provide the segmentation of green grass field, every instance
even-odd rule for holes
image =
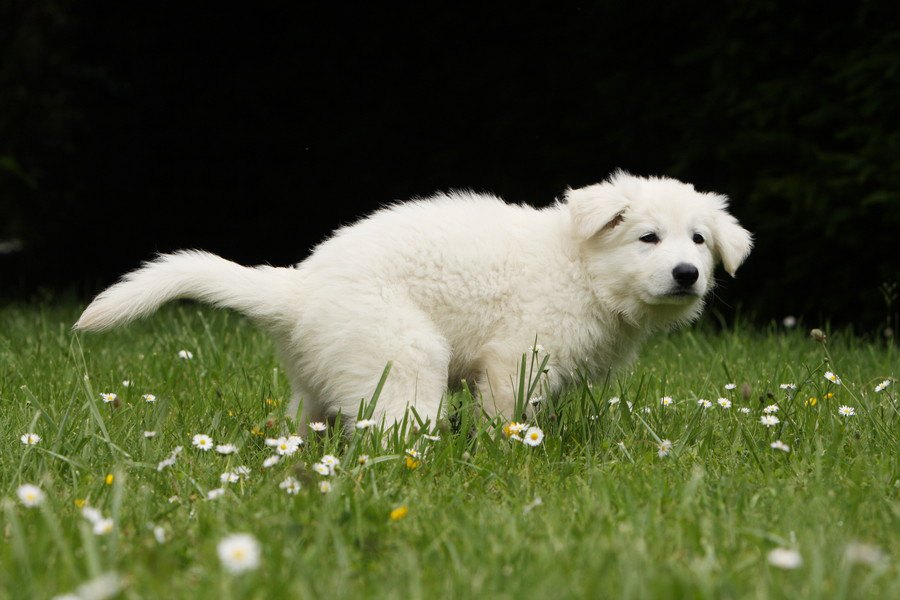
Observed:
[[[476,419],[471,398],[461,392],[450,400],[460,408],[455,430],[444,427],[437,442],[412,433],[409,440],[386,439],[377,429],[310,433],[300,449],[266,470],[261,465],[273,452],[264,439],[294,432],[284,413],[290,391],[267,337],[237,315],[184,305],[169,307],[150,319],[107,334],[76,337],[70,330],[79,307],[0,307],[0,473],[3,543],[0,547],[0,594],[4,598],[52,598],[93,582],[94,593],[106,582],[120,598],[900,598],[900,473],[897,350],[834,333],[825,346],[810,339],[805,331],[707,331],[701,327],[651,339],[630,371],[543,401],[533,421],[546,435],[534,448],[505,437],[501,424]],[[252,533],[261,551],[258,567],[232,574],[216,553],[220,540],[233,533]],[[198,433],[239,448],[234,455],[200,450],[191,444]],[[797,552],[803,564],[789,568],[770,563],[770,552],[779,548]],[[23,483],[41,487],[44,502],[29,508],[18,496]],[[326,453],[341,459],[334,475],[319,475],[313,468]],[[220,476],[243,465],[250,469],[234,483],[221,483]],[[763,408],[777,403],[777,425],[762,425]],[[290,494],[279,485],[290,476],[299,481],[300,493]],[[184,448],[171,466],[158,468],[178,445]],[[105,521],[83,517],[84,506],[96,508]],[[28,432],[42,438],[33,445],[19,439]],[[100,393],[117,393],[117,402],[103,403]],[[840,376],[840,386],[824,378],[826,370]],[[668,455],[660,456],[662,439],[672,442]],[[887,378],[893,383],[878,393],[874,388]],[[853,408],[853,416],[839,415],[841,405]],[[191,360],[178,358],[180,349],[194,353]],[[319,491],[322,480],[333,484],[329,493]],[[769,446],[779,439],[789,452]]]

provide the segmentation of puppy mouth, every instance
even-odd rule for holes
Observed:
[[[679,305],[690,304],[700,299],[701,295],[693,289],[677,288],[661,294],[654,295],[650,300],[649,304],[658,304]]]

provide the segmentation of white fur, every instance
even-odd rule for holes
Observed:
[[[393,366],[375,411],[388,425],[402,418],[410,406],[423,418],[436,419],[445,393],[464,379],[476,386],[487,414],[513,415],[518,363],[536,339],[550,354],[548,384],[552,393],[567,383],[578,370],[596,378],[633,359],[642,340],[652,332],[691,321],[701,313],[704,297],[712,287],[714,264],[721,261],[732,276],[752,247],[751,236],[726,211],[727,199],[669,178],[640,178],[618,171],[603,183],[565,192],[565,201],[543,209],[507,204],[493,196],[459,191],[391,206],[335,233],[295,268],[243,267],[205,252],[189,251],[162,256],[131,273],[96,298],[75,326],[83,330],[102,330],[148,314],[172,298],[191,298],[242,311],[272,332],[293,387],[292,410],[302,401],[302,424],[340,414],[354,421],[360,402],[371,395],[388,360]],[[681,262],[696,266],[698,279],[689,289],[678,290],[671,272]],[[639,241],[649,231],[658,234],[658,244]],[[698,244],[692,237],[699,232],[706,240]]]

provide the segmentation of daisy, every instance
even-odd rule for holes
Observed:
[[[268,457],[262,462],[262,467],[266,469],[270,468],[277,464],[281,459],[280,455],[276,454]]]
[[[779,407],[776,403],[771,405],[767,406],[763,409],[763,413],[766,414],[771,414],[775,413],[779,411]]]
[[[280,437],[277,444],[275,447],[275,450],[278,455],[292,455],[298,451],[299,445],[293,443],[285,437]]]
[[[841,385],[841,379],[834,373],[830,371],[826,371],[823,376],[828,380],[837,385]]]
[[[151,394],[143,394],[141,397],[145,402],[149,403],[153,403],[157,401],[157,397],[155,395]]]
[[[511,422],[503,426],[503,433],[509,438],[516,439],[520,440],[519,434],[523,432],[528,427],[526,423]]]
[[[162,470],[175,464],[178,454],[184,449],[180,446],[177,446],[168,457],[159,463],[157,467],[157,471],[162,471]]]
[[[795,550],[780,548],[776,548],[769,552],[767,556],[768,562],[773,566],[783,569],[796,569],[803,565],[801,554]]]
[[[730,391],[736,389],[736,384],[734,383],[729,383],[725,385],[724,388],[725,389]]]
[[[776,425],[780,422],[779,418],[771,414],[767,414],[760,417],[760,423],[767,427],[771,427]]]
[[[537,446],[541,444],[544,438],[544,433],[540,428],[532,426],[528,428],[524,434],[523,440],[525,444],[533,447]]]
[[[790,446],[786,444],[780,440],[776,440],[769,445],[773,449],[780,450],[784,452],[790,452]]]
[[[193,353],[187,350],[180,350],[177,354],[178,357],[183,360],[191,360],[193,357]]]
[[[238,448],[233,444],[227,443],[229,444],[223,444],[215,446],[215,451],[219,454],[225,455],[229,455],[237,452]]]
[[[727,409],[731,408],[732,404],[731,400],[730,400],[726,398],[719,398],[717,401],[718,405],[722,407],[723,409]]]
[[[120,383],[122,383],[123,387],[130,387],[132,383],[130,380],[124,380]]]
[[[324,476],[328,476],[332,474],[331,469],[326,465],[322,463],[315,463],[312,468],[317,473]]]
[[[164,544],[166,541],[166,530],[161,526],[155,526],[153,529],[154,538],[155,538],[158,544]]]
[[[102,513],[97,509],[93,507],[89,506],[84,506],[81,511],[81,514],[83,518],[93,524],[95,524],[103,519]]]
[[[368,461],[369,460],[369,456],[367,454],[363,454],[358,457],[357,461],[360,466],[364,466]]]
[[[368,429],[376,425],[376,421],[373,419],[362,419],[356,422],[356,428],[360,430]]]
[[[233,472],[225,472],[220,475],[220,481],[223,483],[234,483],[238,482],[240,478],[239,475]]]
[[[855,408],[847,405],[841,405],[838,410],[839,415],[847,417],[855,416]]]
[[[103,535],[107,535],[113,532],[114,527],[114,523],[113,519],[109,518],[102,518],[93,523],[93,533],[98,536]]]
[[[198,449],[204,451],[208,451],[213,448],[213,441],[211,437],[205,434],[195,434],[192,439],[192,445]]]
[[[665,407],[672,405],[674,401],[672,397],[666,396],[665,396],[660,399],[660,404],[663,406],[667,406]]]
[[[697,402],[698,406],[700,406],[705,409],[711,408],[713,404],[711,401],[703,399],[699,399]]]
[[[545,348],[540,344],[537,344],[532,347],[528,349],[531,353],[538,354],[546,352]]]
[[[225,488],[216,488],[208,491],[206,496],[208,500],[214,500],[219,498],[225,494]]]
[[[784,317],[782,322],[784,327],[789,329],[795,327],[797,324],[797,318],[791,315]]]
[[[797,389],[797,385],[793,383],[783,383],[778,387],[783,390],[795,390]]]
[[[239,465],[239,466],[235,468],[234,473],[241,477],[248,477],[252,470],[248,467],[243,465]]]
[[[747,407],[743,407],[739,408],[739,411],[744,414],[749,414],[751,411],[751,409]]]
[[[235,574],[257,569],[260,563],[261,551],[259,543],[252,534],[232,534],[222,539],[217,546],[217,553],[224,568],[228,571]]]
[[[113,393],[99,393],[100,396],[104,403],[111,403],[115,402],[118,398],[117,394]]]
[[[612,405],[616,405],[620,403],[620,398],[618,397],[612,397],[608,399],[608,404]]]
[[[674,444],[668,439],[663,439],[659,444],[658,451],[658,455],[660,458],[668,456]]]
[[[441,437],[438,435],[432,435],[426,434],[422,436],[424,437],[423,438],[429,441],[436,442],[441,440]]]
[[[320,460],[321,464],[326,465],[330,470],[333,475],[335,470],[340,464],[340,461],[335,456],[326,454]]]
[[[891,383],[891,381],[886,379],[879,384],[875,386],[874,390],[877,394],[881,392],[888,387]]]
[[[545,400],[544,396],[535,396],[530,399],[529,402],[531,405],[535,406],[539,404]]]
[[[148,439],[155,437],[158,433],[155,431],[143,431],[143,436]]]
[[[323,480],[318,483],[319,491],[324,494],[332,491],[332,485],[328,480]]]
[[[45,500],[45,494],[40,488],[32,484],[23,484],[17,488],[17,495],[21,503],[26,507],[34,507],[39,505]]]
[[[411,470],[418,468],[421,464],[421,455],[417,450],[413,449],[406,449],[405,463],[407,468]]]
[[[325,423],[321,422],[312,422],[308,425],[311,430],[318,432],[324,432],[327,428]]]
[[[21,442],[26,445],[35,445],[39,443],[42,438],[38,435],[34,433],[24,433],[20,438]]]
[[[295,495],[299,492],[301,487],[299,482],[296,478],[289,476],[279,484],[279,487],[284,490],[290,495]]]

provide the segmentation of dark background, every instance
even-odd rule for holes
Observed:
[[[733,213],[756,234],[757,247],[735,281],[724,278],[712,313],[766,323],[792,314],[815,326],[829,321],[879,335],[896,318],[900,219],[900,15],[895,2],[594,2],[568,7],[533,4],[351,6],[325,9],[318,2],[296,3],[99,3],[0,0],[0,298],[19,301],[74,291],[82,300],[156,252],[191,247],[207,249],[243,263],[289,264],[301,260],[329,231],[385,203],[452,187],[496,192],[509,201],[547,205],[567,188],[597,182],[618,166],[639,174],[671,175],[731,196]]]

